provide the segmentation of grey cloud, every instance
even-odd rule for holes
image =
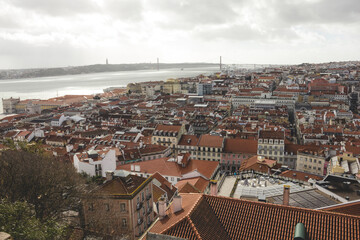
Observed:
[[[142,20],[143,2],[140,0],[108,0],[104,2],[104,10],[106,15],[107,11],[109,13],[116,19],[131,21],[138,21]]]
[[[273,9],[275,10],[279,19],[285,24],[317,24],[348,23],[360,22],[360,1],[356,0],[321,0],[323,1],[312,2],[308,2],[304,1],[300,2],[290,1],[277,1]]]
[[[186,28],[191,29],[199,25],[217,25],[226,23],[234,21],[237,17],[237,13],[234,7],[242,2],[240,1],[235,1],[227,0],[221,1],[215,0],[211,0],[185,1],[157,0],[152,2],[153,8],[155,12],[168,16],[168,22],[162,22],[160,26],[171,28]]]
[[[2,0],[9,4],[21,9],[27,10],[49,15],[62,16],[72,15],[82,13],[94,12],[98,11],[98,6],[94,1],[90,0]]]
[[[262,33],[256,30],[252,29],[248,26],[246,25],[242,25],[236,24],[234,25],[230,25],[226,26],[207,29],[203,29],[196,31],[194,31],[196,36],[198,37],[208,41],[215,41],[219,39],[232,40],[241,41],[245,41],[263,38],[264,37]]]

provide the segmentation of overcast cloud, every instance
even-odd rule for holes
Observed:
[[[9,68],[50,67],[104,63],[106,58],[112,63],[154,62],[158,56],[162,62],[217,62],[221,54],[225,63],[287,63],[320,62],[347,60],[357,60],[360,49],[360,1],[355,0],[183,0],[11,0],[0,0],[0,69]]]

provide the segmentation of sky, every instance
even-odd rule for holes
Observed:
[[[360,46],[360,0],[354,0],[0,0],[0,69],[46,67],[61,67],[105,63],[107,57],[110,63],[125,63],[156,62],[157,57],[163,62],[218,62],[221,55],[225,64],[292,64],[355,60],[359,60]]]

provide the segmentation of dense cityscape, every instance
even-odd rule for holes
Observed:
[[[94,95],[64,95],[45,100],[12,98],[2,99],[4,116],[0,121],[0,177],[0,197],[29,202],[38,219],[53,219],[56,223],[47,226],[53,230],[51,237],[31,237],[12,236],[16,239],[360,239],[360,116],[359,112],[360,74],[360,61],[318,63],[245,69],[232,65],[220,65],[219,71],[209,75],[128,84],[126,88],[112,87]],[[36,194],[11,192],[15,185],[25,182],[39,184]],[[37,173],[44,180],[47,174],[58,177],[42,189]],[[45,201],[58,193],[55,189],[59,189],[58,203]],[[32,179],[8,178],[15,173]],[[58,205],[59,209],[50,212],[51,204]],[[11,233],[9,228],[2,227],[0,231]],[[1,201],[0,209],[10,203]],[[10,171],[3,166],[12,166]],[[25,167],[21,162],[30,163]]]

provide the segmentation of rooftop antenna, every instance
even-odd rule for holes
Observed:
[[[157,71],[159,71],[159,58],[157,58]]]
[[[220,71],[222,71],[222,57],[220,55]]]
[[[108,65],[108,59],[106,57],[106,65]]]

